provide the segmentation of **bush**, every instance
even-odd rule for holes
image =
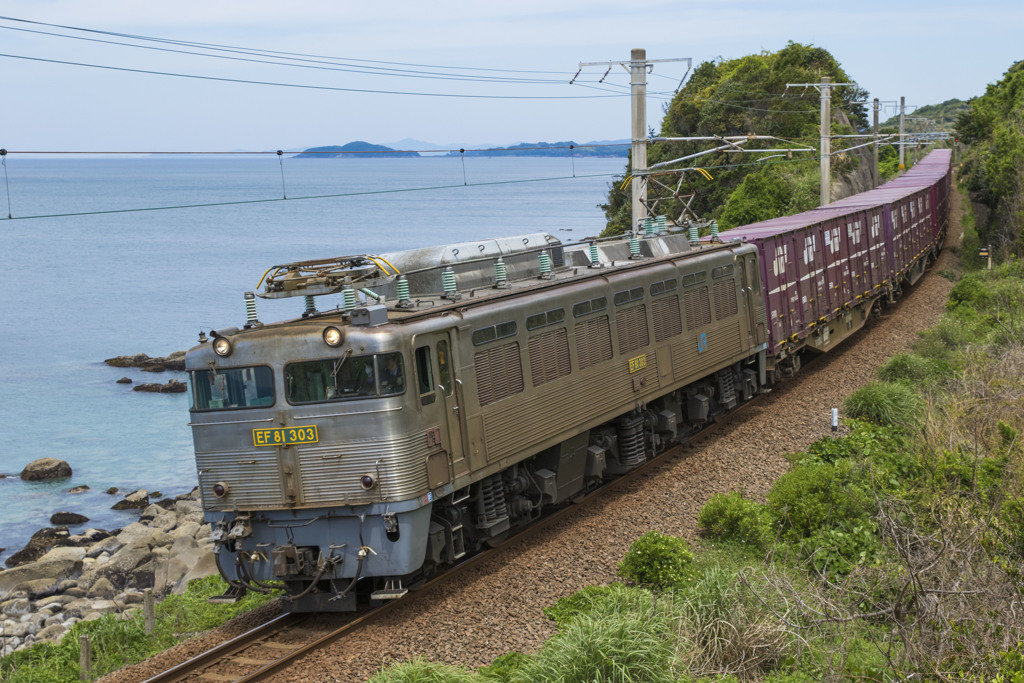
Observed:
[[[862,387],[847,397],[844,403],[844,410],[848,416],[857,419],[864,419],[879,425],[912,428],[918,426],[923,412],[922,402],[919,396],[909,385],[903,383],[875,382]]]
[[[423,659],[417,659],[412,661],[389,666],[376,674],[369,679],[369,683],[472,683],[478,679],[474,673],[463,668],[441,663],[430,662]]]
[[[478,670],[480,678],[484,681],[492,681],[506,683],[514,681],[518,671],[528,664],[531,660],[530,656],[520,652],[512,651],[496,658],[491,665],[483,667]]]
[[[953,371],[950,365],[937,359],[926,358],[914,353],[901,353],[891,358],[878,369],[877,374],[880,380],[893,383],[898,382],[916,383],[923,384],[937,382],[952,375]]]
[[[680,586],[693,578],[694,573],[692,567],[693,555],[684,539],[652,531],[643,535],[632,544],[618,568],[618,574],[638,584],[655,588],[666,588]]]
[[[557,681],[561,683],[589,683],[597,681],[612,683],[670,683],[678,680],[674,673],[673,646],[668,616],[643,610],[618,613],[585,614],[568,622],[566,626],[544,644],[533,659],[528,660],[515,672],[512,680],[521,683],[534,683],[538,681]]]
[[[823,528],[862,524],[868,520],[873,509],[873,499],[859,479],[862,473],[849,462],[844,460],[832,465],[825,463],[811,463],[803,464],[779,478],[767,495],[769,504],[785,538],[797,540],[810,537]]]
[[[752,500],[746,498],[738,491],[727,494],[715,493],[698,514],[698,522],[702,530],[710,536],[722,540],[733,540],[762,549],[772,540],[771,521],[770,513],[763,506]]]
[[[654,599],[652,593],[644,588],[628,587],[621,583],[614,583],[607,586],[588,586],[571,595],[560,598],[555,604],[543,610],[545,616],[554,621],[560,628],[579,616],[599,612],[619,612],[627,610],[653,610]]]

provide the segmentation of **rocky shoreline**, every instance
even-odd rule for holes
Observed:
[[[10,569],[0,570],[0,657],[40,642],[58,642],[69,628],[80,621],[94,620],[107,613],[125,613],[142,605],[144,589],[152,589],[157,597],[183,593],[191,580],[217,574],[209,525],[204,523],[198,490],[161,501],[143,508],[138,521],[116,530],[90,529],[72,536],[66,526],[40,530],[20,553],[31,550],[30,555]],[[138,500],[148,500],[144,491],[136,492]]]

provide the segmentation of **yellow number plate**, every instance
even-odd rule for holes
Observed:
[[[318,431],[315,425],[301,427],[253,429],[253,438],[254,446],[281,446],[304,443],[318,443]]]
[[[646,368],[646,353],[635,358],[629,359],[629,373],[634,373]]]

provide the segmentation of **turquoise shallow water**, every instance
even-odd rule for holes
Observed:
[[[133,514],[110,511],[116,498],[103,493],[107,488],[159,490],[172,496],[196,485],[186,395],[141,394],[114,381],[124,375],[138,382],[180,378],[108,367],[104,358],[141,352],[154,356],[192,347],[199,331],[244,322],[242,292],[253,289],[268,266],[296,260],[381,251],[546,230],[567,241],[598,233],[603,227],[602,203],[613,175],[623,170],[622,159],[478,158],[455,158],[432,157],[419,159],[285,160],[286,201],[212,207],[0,221],[0,259],[6,275],[0,309],[0,461],[0,523],[0,560],[21,547],[58,510],[72,510],[92,518],[87,526],[113,528],[132,522]],[[27,216],[281,198],[283,184],[277,158],[25,159],[10,155],[7,160],[12,215]],[[69,461],[75,473],[70,480],[27,484],[16,477],[26,463],[48,455]],[[270,321],[294,315],[302,303],[260,301],[260,317]],[[305,196],[441,186],[454,188],[305,200]],[[81,483],[91,487],[87,493],[71,495],[66,490]],[[554,177],[547,182],[472,185]],[[0,187],[0,206],[7,196]]]

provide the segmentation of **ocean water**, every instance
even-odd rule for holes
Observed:
[[[0,260],[4,273],[0,310],[0,471],[0,546],[0,561],[18,549],[60,509],[88,515],[86,527],[115,528],[132,522],[136,514],[109,510],[120,497],[104,493],[111,486],[126,492],[139,488],[175,495],[190,490],[196,483],[186,394],[139,393],[114,381],[126,375],[136,382],[184,379],[183,373],[155,374],[105,366],[106,357],[139,353],[160,356],[194,346],[199,332],[244,322],[243,292],[254,289],[267,267],[289,261],[393,250],[546,230],[567,242],[599,233],[604,217],[597,205],[606,199],[609,182],[624,169],[623,159],[466,158],[283,160],[284,179],[277,157],[41,159],[7,156],[11,220],[0,220]],[[26,463],[48,455],[68,461],[75,472],[69,480],[24,483],[17,476]],[[259,301],[261,320],[290,318],[301,311],[302,300]],[[133,210],[212,203],[227,205],[145,211]],[[0,185],[0,208],[7,209],[7,189]],[[89,485],[87,493],[67,494],[71,486]]]

